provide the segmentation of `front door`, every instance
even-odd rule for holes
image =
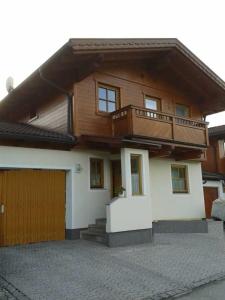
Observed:
[[[111,165],[112,183],[112,197],[117,197],[119,193],[122,186],[121,168],[121,161],[119,160],[113,160],[112,162],[111,160]]]

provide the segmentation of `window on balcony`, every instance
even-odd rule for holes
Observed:
[[[181,104],[176,104],[175,111],[176,116],[187,118],[191,117],[190,116],[190,108],[188,106]]]
[[[112,87],[104,85],[98,85],[98,111],[101,112],[109,113],[114,111],[119,108],[118,98],[119,96],[119,92],[117,88]]]
[[[157,111],[160,111],[161,110],[161,106],[160,99],[153,98],[148,96],[145,96],[144,101],[145,108]],[[146,115],[149,117],[153,118],[157,118],[157,114],[156,114],[152,112],[146,112]]]
[[[91,158],[90,161],[90,187],[93,189],[100,188],[104,188],[104,163],[103,159]]]
[[[172,183],[173,193],[188,193],[188,186],[187,171],[187,167],[183,165],[172,165],[171,170],[172,179]]]
[[[132,191],[132,195],[141,195],[142,193],[142,178],[141,173],[142,169],[141,164],[141,155],[133,155],[132,153],[131,158],[131,175]]]

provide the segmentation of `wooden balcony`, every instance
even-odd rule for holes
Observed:
[[[139,136],[159,140],[167,141],[179,144],[188,144],[193,146],[204,147],[208,146],[208,135],[207,124],[206,122],[189,119],[176,116],[164,113],[130,105],[116,111],[112,113],[112,133],[114,137],[131,136]]]

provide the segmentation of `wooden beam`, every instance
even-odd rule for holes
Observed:
[[[156,157],[160,158],[167,157],[171,156],[172,152],[173,152],[174,148],[175,147],[171,146],[167,145],[169,146],[163,146],[163,148],[153,151],[149,151],[149,158],[156,158]]]
[[[159,150],[160,151],[154,153],[150,152],[149,154],[149,158],[154,158],[158,157],[156,158],[170,157],[172,153],[172,150],[168,151],[170,150],[164,150],[163,149]]]
[[[195,159],[200,159],[203,153],[203,151],[201,150],[192,150],[194,151],[189,151],[178,153],[174,153],[174,155],[173,155],[176,161],[184,160]]]
[[[116,146],[120,146],[121,144],[121,138],[107,137],[99,136],[83,135],[78,138],[78,144],[92,143],[93,144],[106,144],[111,147]]]

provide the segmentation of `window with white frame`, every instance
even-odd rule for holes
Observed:
[[[142,195],[143,191],[142,190],[142,170],[141,159],[141,155],[131,154],[130,160],[131,166],[131,177],[132,191],[132,195]]]

